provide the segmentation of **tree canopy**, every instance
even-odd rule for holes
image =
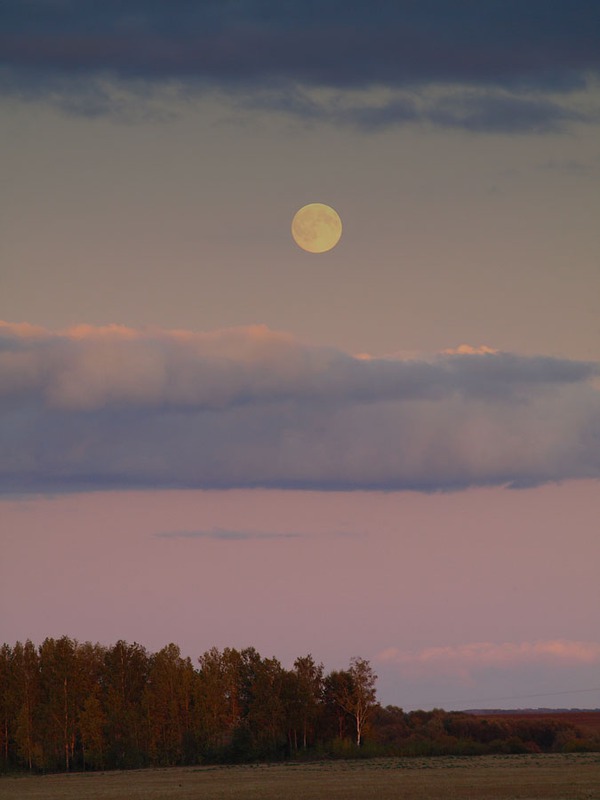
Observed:
[[[311,654],[298,657],[288,670],[275,657],[265,658],[253,648],[211,648],[193,662],[173,643],[152,654],[139,644],[120,641],[111,646],[78,642],[66,636],[58,639],[47,638],[39,647],[28,641],[0,647],[0,770],[22,769],[44,771],[123,768],[302,758],[408,754],[417,755],[493,752],[535,752],[551,750],[600,749],[600,740],[561,720],[487,720],[465,714],[440,711],[406,713],[394,706],[383,707],[376,701],[376,676],[368,660],[355,656],[347,668],[327,673]]]

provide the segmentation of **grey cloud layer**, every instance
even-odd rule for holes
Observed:
[[[200,333],[81,328],[58,335],[22,326],[0,326],[0,481],[4,492],[82,491],[86,489],[188,487],[279,487],[336,490],[369,489],[430,491],[499,484],[522,486],[572,478],[600,477],[600,393],[597,387],[597,364],[508,354],[446,354],[431,360],[358,359],[334,349],[304,346],[288,336],[261,327]]]
[[[516,0],[467,2],[440,0],[382,0],[375,4],[366,2],[254,0],[208,2],[112,0],[50,3],[45,0],[7,0],[2,7],[0,26],[0,84],[5,91],[25,95],[52,95],[79,113],[99,113],[110,109],[110,97],[93,81],[83,85],[80,80],[103,74],[150,84],[174,80],[196,90],[211,87],[240,90],[260,107],[269,106],[301,116],[312,116],[372,128],[418,120],[479,130],[540,130],[556,128],[572,119],[586,119],[586,115],[554,101],[540,99],[539,92],[565,93],[584,86],[600,69],[600,5],[594,0]],[[375,108],[359,103],[348,103],[340,114],[332,103],[296,102],[297,87],[337,89],[341,92],[374,86],[413,92],[387,100]],[[424,109],[412,103],[415,89],[433,85],[456,85],[478,90],[474,96],[465,94],[450,108],[433,103]]]

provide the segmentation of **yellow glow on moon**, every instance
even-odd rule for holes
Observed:
[[[338,242],[342,233],[342,222],[336,211],[329,206],[321,203],[311,203],[304,206],[297,211],[293,219],[291,228],[292,236],[297,245],[306,251],[313,253],[322,253],[332,249]]]

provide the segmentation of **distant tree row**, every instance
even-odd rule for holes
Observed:
[[[588,738],[567,722],[536,720],[487,720],[465,714],[440,711],[404,713],[399,707],[381,707],[376,701],[376,676],[367,660],[354,657],[347,669],[326,673],[310,654],[296,659],[292,669],[286,670],[276,658],[263,658],[254,648],[210,650],[202,655],[195,666],[173,643],[152,654],[138,644],[121,641],[110,647],[63,638],[45,640],[39,648],[29,641],[0,647],[0,768],[42,771],[125,768],[300,758],[500,752],[527,752],[600,748],[600,742]]]

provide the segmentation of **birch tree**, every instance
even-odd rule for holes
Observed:
[[[332,686],[334,699],[341,709],[351,716],[355,725],[357,747],[361,746],[366,724],[376,705],[376,694],[375,685],[377,677],[368,661],[361,658],[355,657],[351,659],[349,669],[340,673],[332,673],[330,679],[335,676],[334,680],[330,682]]]

